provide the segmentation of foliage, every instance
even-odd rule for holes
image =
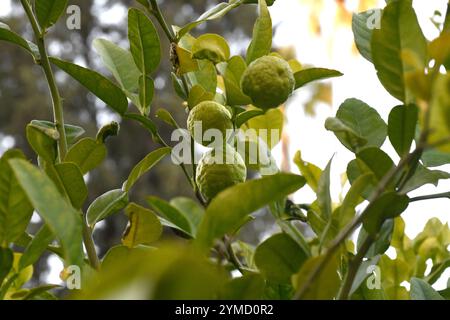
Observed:
[[[449,163],[450,103],[450,78],[445,71],[450,57],[448,28],[429,44],[424,37],[410,0],[389,1],[385,8],[375,11],[382,14],[380,29],[370,30],[367,24],[368,12],[353,15],[353,28],[357,48],[374,66],[381,83],[401,104],[391,109],[387,125],[374,108],[353,97],[343,102],[334,117],[326,120],[325,126],[354,156],[346,171],[350,187],[338,203],[332,201],[330,189],[332,158],[324,169],[303,160],[299,150],[294,160],[302,175],[282,173],[277,168],[268,175],[263,165],[248,168],[259,171],[255,178],[243,182],[244,162],[240,162],[239,180],[226,170],[209,170],[211,175],[197,180],[193,138],[189,136],[192,165],[179,164],[197,199],[178,197],[167,201],[151,195],[146,199],[150,208],[130,201],[130,194],[139,179],[170,154],[175,149],[164,140],[151,113],[156,92],[152,76],[162,60],[161,41],[151,18],[160,25],[171,45],[172,78],[175,90],[192,115],[200,103],[219,105],[232,123],[226,127],[255,129],[257,146],[264,146],[269,159],[278,140],[263,135],[264,129],[282,131],[285,116],[277,104],[284,103],[293,89],[299,89],[313,81],[342,75],[339,71],[322,68],[304,68],[295,60],[286,61],[272,49],[272,23],[268,7],[273,1],[258,0],[258,16],[245,57],[230,55],[229,45],[221,35],[207,33],[195,38],[190,31],[207,21],[218,19],[232,11],[257,1],[232,0],[217,5],[196,20],[180,27],[169,27],[155,0],[139,0],[140,7],[129,9],[128,20],[129,51],[103,39],[96,39],[93,44],[114,81],[94,70],[48,55],[46,47],[47,30],[56,24],[68,1],[39,0],[34,7],[28,0],[21,0],[35,35],[35,44],[21,37],[4,24],[0,24],[0,39],[15,44],[29,52],[44,72],[50,88],[54,118],[52,122],[34,120],[26,126],[26,139],[36,155],[37,164],[30,163],[19,149],[8,150],[0,160],[0,299],[50,299],[53,285],[34,288],[24,287],[32,276],[34,263],[46,251],[53,251],[63,260],[67,273],[73,265],[81,268],[82,288],[72,298],[131,298],[170,299],[254,299],[448,299],[448,288],[438,293],[432,286],[450,266],[450,228],[436,219],[431,219],[415,239],[407,238],[401,215],[416,201],[450,196],[446,194],[413,197],[408,193],[424,185],[450,178],[449,174],[428,167]],[[83,137],[85,129],[64,123],[63,110],[51,64],[68,74],[106,104],[120,118],[140,123],[161,147],[148,153],[130,172],[122,187],[110,190],[87,204],[88,192],[84,177],[93,172],[106,158],[108,138],[119,134],[119,125],[114,122],[100,129],[95,137]],[[260,59],[279,62],[291,81],[287,96],[264,109],[256,108],[257,98],[244,89],[242,79]],[[119,246],[112,247],[100,262],[92,237],[96,223],[120,213],[123,208],[129,222]],[[255,247],[236,239],[240,229],[255,217],[254,212],[267,207],[281,230]],[[308,204],[295,204],[288,197],[306,185],[314,191],[317,200]],[[41,216],[45,224],[34,236],[26,232],[34,210]],[[168,110],[159,109],[156,116],[173,129],[181,127]],[[401,159],[396,164],[383,149],[387,138]],[[173,229],[184,241],[165,241],[163,228]],[[314,235],[306,238],[294,221],[301,221]],[[207,177],[214,194],[202,194],[202,184]],[[385,252],[391,247],[396,249],[397,259],[390,259]],[[234,149],[238,138],[233,135],[226,148]],[[350,237],[360,225],[358,241],[353,243]],[[271,81],[264,81],[264,90],[272,90]],[[426,272],[427,260],[432,262],[431,272]],[[232,271],[238,271],[243,277],[233,278]],[[372,288],[367,284],[374,280],[380,284]],[[403,286],[404,281],[410,282],[410,291]],[[23,253],[12,251],[23,246]],[[215,128],[215,119],[208,119]]]

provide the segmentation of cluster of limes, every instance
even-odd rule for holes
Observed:
[[[245,181],[247,173],[248,159],[248,153],[245,157],[245,162],[235,148],[236,144],[227,144],[227,130],[232,130],[234,126],[231,113],[228,108],[214,101],[203,101],[190,110],[187,122],[187,127],[195,141],[206,146],[210,143],[205,139],[204,134],[208,129],[215,129],[220,132],[224,144],[219,148],[215,148],[205,153],[200,160],[196,172],[196,179],[200,191],[206,199],[210,200],[223,190],[234,185]],[[295,80],[289,64],[284,60],[275,56],[263,56],[250,64],[243,74],[241,81],[242,92],[251,98],[253,105],[263,110],[275,108],[284,103],[293,92],[295,84]]]

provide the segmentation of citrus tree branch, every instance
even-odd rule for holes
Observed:
[[[450,192],[443,192],[445,193],[441,193],[428,195],[414,197],[410,199],[410,202],[413,202],[427,200],[443,198],[447,198],[450,199]]]
[[[64,122],[62,102],[52,69],[49,60],[45,44],[44,35],[34,14],[30,3],[26,0],[21,0],[21,3],[31,24],[38,48],[39,49],[40,57],[38,61],[42,68],[46,77],[51,95],[53,108],[54,123],[59,135],[58,144],[58,149],[59,161],[63,160],[67,152],[67,141],[64,126]]]

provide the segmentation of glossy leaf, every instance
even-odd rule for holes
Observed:
[[[91,138],[84,138],[79,141],[70,148],[63,162],[72,162],[76,164],[80,169],[84,175],[98,166],[102,163],[106,156],[107,151],[105,145]]]
[[[222,17],[227,13],[233,9],[239,6],[242,2],[242,0],[231,0],[227,3],[225,2],[221,2],[204,13],[195,21],[189,23],[182,27],[177,33],[177,38],[180,39],[189,32],[196,27],[205,22],[218,19]]]
[[[70,202],[75,209],[81,209],[82,206],[88,195],[88,191],[82,174],[79,168],[76,164],[69,162],[56,164],[54,167],[47,168],[47,173],[52,180],[60,191],[62,195],[67,196]]]
[[[21,151],[13,149],[6,152],[0,159],[0,246],[7,246],[18,239],[26,229],[33,212],[33,208],[13,172],[8,162],[11,159],[25,159],[25,157]]]
[[[223,78],[224,82],[227,101],[228,105],[247,105],[251,103],[251,99],[243,93],[240,85],[242,76],[244,72],[247,67],[245,60],[240,56],[233,56],[226,64],[226,66],[222,73]]]
[[[13,259],[14,259],[13,255],[13,251],[9,248],[0,247],[0,288],[5,278],[6,278],[10,271],[13,265]]]
[[[161,57],[161,52],[159,36],[152,22],[140,9],[133,8],[128,11],[128,36],[130,43],[130,50],[137,66],[143,75],[147,75],[155,71],[159,65]]]
[[[67,265],[71,264],[80,265],[82,258],[82,237],[81,218],[78,212],[63,198],[58,190],[51,180],[40,170],[24,160],[18,159],[12,159],[9,162],[19,182],[31,203],[60,241],[64,249]]]
[[[208,92],[214,94],[216,93],[217,83],[217,73],[215,67],[213,63],[207,60],[199,60],[198,63],[199,67],[198,71],[188,73],[188,76],[193,86],[198,85],[202,87]]]
[[[104,76],[94,71],[77,65],[72,63],[54,58],[50,58],[51,62],[76,80],[87,89],[113,109],[113,110],[122,115],[126,112],[128,105],[127,97],[126,96],[121,89]]]
[[[264,141],[270,149],[271,149],[277,145],[281,139],[282,132],[284,124],[284,116],[282,112],[278,109],[269,109],[265,114],[258,116],[252,118],[246,122],[245,128],[257,130],[256,131],[257,136]]]
[[[305,69],[298,71],[294,73],[295,83],[295,89],[300,88],[312,82],[325,79],[343,76],[341,72],[334,70],[322,68],[308,68],[310,69]]]
[[[56,23],[60,17],[64,12],[68,3],[68,0],[35,0],[35,6],[36,16],[41,27],[44,30],[50,27]]]
[[[183,197],[178,197],[171,199],[170,204],[184,214],[190,222],[191,228],[193,235],[196,235],[198,227],[203,216],[205,212],[204,207],[197,202],[189,198]]]
[[[265,282],[263,278],[260,274],[247,274],[242,277],[238,278],[232,279],[226,284],[222,294],[221,293],[220,299],[227,300],[260,300],[263,298],[265,286]]]
[[[159,239],[162,233],[162,226],[155,214],[151,211],[134,203],[131,203],[126,207],[125,212],[129,218],[129,224],[122,238],[122,243],[129,248],[133,248],[141,244],[150,244]]]
[[[402,188],[402,192],[407,193],[414,190],[427,184],[433,184],[434,186],[438,186],[439,181],[445,179],[450,179],[450,174],[447,172],[439,170],[431,170],[419,164],[416,169],[414,173],[408,181]]]
[[[165,148],[161,148],[154,151],[149,154],[134,167],[131,172],[127,180],[124,185],[124,191],[129,192],[133,186],[141,176],[142,176],[161,160],[169,153],[170,153],[172,148],[166,147]]]
[[[391,143],[398,154],[401,157],[408,153],[415,135],[418,119],[418,110],[417,106],[413,105],[408,105],[404,106],[400,106],[394,107],[391,111],[389,115],[388,128],[388,135]]]
[[[20,270],[25,268],[28,266],[32,265],[39,260],[42,254],[46,251],[49,244],[53,241],[55,237],[53,233],[47,225],[44,225],[36,234],[26,248],[20,260],[19,265]]]
[[[373,61],[380,81],[388,92],[396,98],[405,103],[410,103],[412,98],[405,86],[405,77],[408,72],[414,71],[414,66],[411,66],[406,60],[402,59],[402,54],[406,52],[410,53],[425,67],[427,56],[427,43],[418,22],[417,17],[412,6],[412,0],[391,1],[383,11],[381,22],[381,29],[373,29],[371,44]]]
[[[59,134],[55,129],[49,128],[44,128],[30,124],[26,128],[26,134],[28,142],[37,155],[46,161],[50,163],[54,163],[57,157],[57,149],[56,140],[59,139]]]
[[[225,190],[213,199],[206,211],[197,233],[197,244],[204,249],[210,247],[215,239],[235,230],[240,226],[247,216],[256,210],[263,207],[288,195],[303,187],[306,182],[303,177],[290,174],[276,174],[271,176],[267,176],[260,179],[248,181]],[[246,202],[241,200],[246,198]],[[223,203],[228,204],[223,207]]]
[[[124,90],[131,93],[137,91],[139,82],[140,72],[136,65],[130,52],[105,39],[97,39],[92,43],[95,49],[101,57],[103,63]]]
[[[128,193],[120,189],[116,189],[107,192],[95,199],[89,207],[86,214],[87,216],[88,225],[92,228],[94,227],[96,223],[119,211],[124,208],[128,203]]]
[[[24,39],[16,33],[12,31],[11,30],[6,24],[0,22],[0,40],[6,41],[17,45],[21,47],[31,54],[33,58],[38,59],[40,56],[38,47],[33,43]]]
[[[294,240],[284,233],[280,233],[273,236],[266,240],[257,247],[254,258],[256,265],[266,279],[279,283],[290,283],[291,277],[294,274],[298,272],[301,266],[306,261],[307,256],[302,249]]]
[[[141,76],[139,79],[139,104],[138,106],[142,114],[147,116],[149,114],[150,110],[150,105],[153,99],[155,87],[154,89],[154,82],[152,78],[148,76]]]
[[[404,195],[399,195],[394,192],[387,192],[381,196],[367,207],[363,224],[365,229],[370,235],[375,236],[380,230],[382,225],[386,219],[394,218],[398,216],[405,211],[409,204],[409,198]]]
[[[308,185],[314,192],[317,192],[319,181],[320,178],[322,174],[322,170],[318,167],[311,163],[307,162],[302,159],[301,152],[299,151],[298,150],[294,157],[294,162],[297,166],[302,176],[305,178]]]
[[[216,34],[203,34],[195,40],[192,46],[192,54],[193,58],[202,60],[203,59],[209,60],[215,64],[228,60],[230,56],[230,49],[228,44],[226,40],[222,37]]]
[[[339,107],[335,119],[338,119],[341,127],[332,126],[328,119],[326,126],[334,131],[336,136],[345,147],[354,152],[360,151],[362,147],[381,147],[386,138],[387,132],[387,127],[385,123],[381,118],[377,111],[358,99],[348,99]],[[334,119],[333,125],[338,124],[338,122]]]
[[[147,197],[147,201],[151,207],[165,219],[175,226],[178,229],[192,237],[194,237],[196,233],[193,233],[193,227],[188,217],[184,213],[180,211],[165,200],[159,198],[154,196],[149,196],[151,197]]]
[[[410,282],[411,282],[411,286],[410,295],[412,300],[444,300],[444,298],[431,287],[428,283],[421,279],[417,278],[412,278]]]
[[[66,138],[69,145],[72,145],[79,138],[85,133],[85,130],[81,127],[75,125],[65,124],[65,128]],[[49,121],[41,120],[33,120],[29,123],[35,127],[39,127],[43,130],[54,130],[56,129],[54,123]]]
[[[246,62],[249,64],[253,61],[261,57],[269,54],[271,50],[272,46],[272,22],[268,8],[265,0],[259,0],[259,16],[256,21],[253,29],[253,33],[252,40],[247,50]]]
[[[372,62],[372,52],[371,46],[372,34],[378,22],[378,20],[382,13],[381,9],[375,9],[353,14],[352,19],[352,30],[354,35],[355,41],[356,46],[361,55],[370,62]]]

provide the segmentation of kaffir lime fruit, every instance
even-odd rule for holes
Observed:
[[[243,92],[251,98],[255,106],[264,109],[276,108],[287,100],[294,90],[295,82],[293,73],[288,63],[283,59],[273,56],[264,56],[252,62],[248,67],[242,76],[241,85]]]
[[[247,170],[244,162],[239,154],[231,147],[227,145],[225,148],[213,149],[205,153],[200,160],[196,172],[196,178],[198,185],[200,191],[207,200],[210,200],[223,190],[246,180]]]
[[[226,131],[233,128],[233,124],[231,119],[231,115],[227,108],[217,102],[211,101],[204,101],[195,106],[190,112],[187,121],[187,126],[193,138],[199,143],[206,146],[213,142],[204,139],[204,133],[210,129],[215,129],[219,130],[224,140],[226,137]],[[201,131],[200,129],[199,124],[201,124]],[[197,127],[199,132],[196,132]]]

